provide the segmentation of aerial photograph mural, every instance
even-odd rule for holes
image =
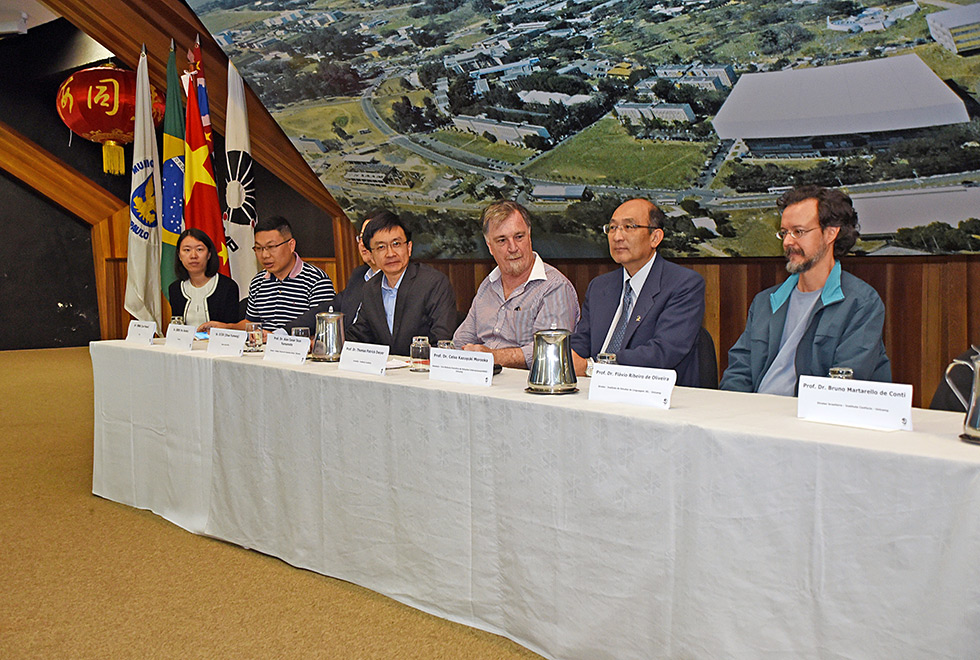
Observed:
[[[415,227],[415,255],[434,258],[486,257],[477,217],[493,198],[515,198],[532,209],[535,248],[544,257],[608,257],[602,226],[622,199],[638,196],[654,200],[669,219],[663,251],[673,256],[765,256],[781,254],[775,200],[787,188],[804,182],[843,187],[854,199],[863,232],[855,251],[867,254],[925,254],[980,250],[980,3],[933,0],[864,4],[848,0],[188,0],[191,6],[352,220],[381,205],[393,209]]]

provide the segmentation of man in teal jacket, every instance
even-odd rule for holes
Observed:
[[[785,193],[777,203],[782,215],[778,236],[782,241],[790,277],[781,285],[770,288],[757,295],[750,306],[745,330],[729,353],[729,364],[720,383],[721,389],[795,396],[800,375],[827,376],[831,367],[850,367],[856,380],[891,381],[890,365],[882,340],[884,305],[874,289],[853,275],[842,271],[838,259],[852,248],[858,237],[857,216],[849,197],[840,191],[816,186],[802,186]]]

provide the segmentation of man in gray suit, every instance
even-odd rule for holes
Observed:
[[[430,267],[410,262],[412,250],[411,232],[394,213],[372,219],[362,233],[362,243],[372,252],[376,265],[383,273],[370,279],[363,287],[361,308],[355,321],[347,333],[347,339],[360,342],[388,345],[392,354],[408,356],[413,336],[428,336],[431,344],[443,339],[451,339],[455,330],[456,310],[455,294],[446,275]]]

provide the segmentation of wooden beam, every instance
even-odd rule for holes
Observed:
[[[90,225],[101,338],[119,338],[126,314],[122,306],[122,294],[119,290],[114,262],[126,255],[125,238],[129,220],[129,205],[35,143],[0,121],[0,168],[17,178],[41,195]]]
[[[22,181],[42,195],[91,225],[95,225],[122,208],[128,208],[128,204],[89,179],[66,163],[4,123],[0,121],[0,168]]]

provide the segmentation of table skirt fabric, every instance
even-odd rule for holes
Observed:
[[[669,411],[587,401],[587,379],[579,395],[535,396],[524,392],[526,372],[505,369],[490,389],[435,382],[403,368],[379,377],[339,372],[335,364],[273,365],[253,356],[229,358],[100,341],[91,345],[95,379],[94,494],[157,513],[184,528],[274,555],[296,566],[350,581],[436,615],[506,636],[553,659],[750,658],[980,658],[980,449],[958,441],[961,414],[914,410],[915,432],[878,432],[811,423],[796,419],[794,398],[677,388]]]

